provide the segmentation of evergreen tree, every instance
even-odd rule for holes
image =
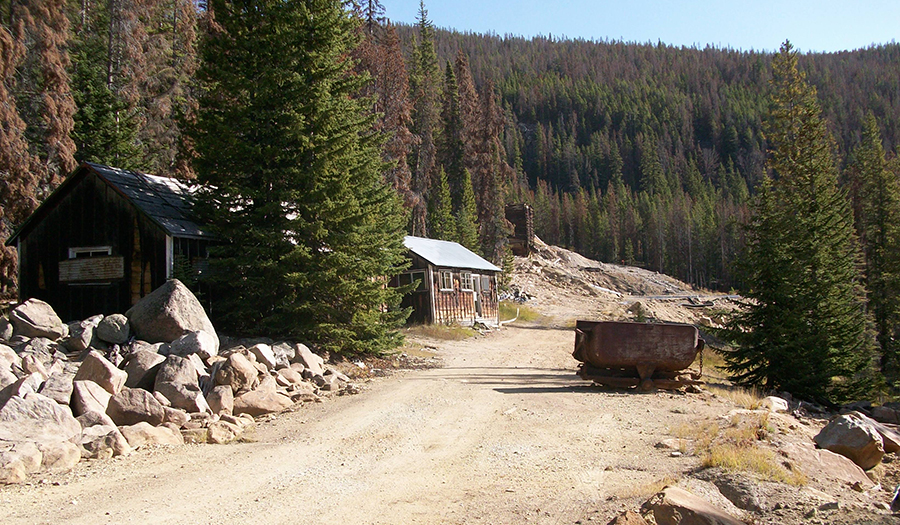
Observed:
[[[461,190],[460,205],[456,214],[457,236],[458,242],[462,245],[473,251],[478,251],[479,245],[476,203],[470,174],[468,170],[463,170],[463,177],[461,183]]]
[[[748,232],[748,244],[743,266],[750,300],[745,312],[737,314],[730,323],[730,337],[738,346],[726,355],[729,373],[736,383],[786,390],[799,396],[837,404],[871,393],[872,379],[873,339],[863,307],[865,298],[857,266],[859,259],[848,202],[838,186],[831,138],[816,99],[816,92],[797,69],[797,54],[787,41],[773,60],[773,90],[768,137],[773,181],[763,183]]]
[[[367,78],[352,73],[353,61],[347,57],[358,40],[357,19],[343,10],[340,0],[281,1],[277,0],[211,0],[216,27],[202,42],[202,64],[197,75],[206,87],[191,134],[198,154],[195,163],[199,181],[203,184],[196,207],[201,219],[227,242],[212,253],[210,276],[218,290],[212,314],[224,329],[250,334],[271,334],[307,339],[332,352],[384,352],[400,342],[395,330],[408,312],[399,309],[399,290],[384,286],[383,277],[399,273],[404,266],[403,217],[396,194],[383,182],[379,138],[372,130],[371,101],[354,97]]]
[[[428,233],[430,238],[451,241],[457,241],[458,237],[456,223],[453,216],[450,189],[444,169],[440,169],[436,183],[430,194],[428,213]]]
[[[412,180],[412,189],[417,198],[412,210],[410,230],[413,235],[425,236],[428,194],[433,179],[437,177],[436,166],[436,135],[439,129],[439,99],[438,94],[439,70],[434,40],[434,24],[429,20],[424,0],[420,0],[420,4],[417,24],[419,40],[414,52],[410,78],[410,86],[413,100],[412,131],[418,140],[411,154]]]
[[[865,255],[866,281],[869,297],[869,308],[874,318],[881,350],[881,370],[895,379],[900,372],[897,347],[894,340],[900,319],[900,235],[900,185],[896,175],[890,172],[886,163],[880,133],[874,116],[869,114],[864,123],[861,144],[854,150],[853,161],[848,171],[854,206],[856,227]]]

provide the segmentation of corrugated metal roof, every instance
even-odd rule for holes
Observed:
[[[436,266],[480,270],[500,272],[501,269],[464,247],[458,243],[411,236],[405,236],[404,245],[412,252]]]
[[[189,204],[190,188],[182,182],[175,179],[150,175],[92,163],[85,163],[96,173],[114,187],[125,197],[169,234],[175,237],[198,238],[213,238],[212,234],[202,228],[190,218]]]

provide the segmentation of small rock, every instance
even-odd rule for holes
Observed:
[[[765,409],[771,412],[789,412],[790,407],[787,400],[774,396],[769,396],[760,401],[760,408]]]
[[[153,390],[154,383],[161,364],[165,361],[165,356],[159,354],[145,349],[138,349],[130,354],[126,359],[124,369],[127,375],[125,386],[132,388],[142,388],[146,390]]]
[[[203,359],[208,359],[217,354],[219,344],[217,339],[212,335],[205,331],[194,331],[184,335],[169,344],[167,353],[185,357],[192,354],[197,354]]]
[[[92,381],[102,387],[112,395],[118,393],[124,386],[128,377],[126,372],[117,368],[116,366],[105,358],[98,351],[90,351],[82,363],[75,375],[74,381]]]
[[[305,345],[301,344],[297,344],[295,347],[295,356],[293,362],[298,363],[303,365],[305,369],[308,369],[312,375],[318,375],[322,376],[325,372],[324,367],[324,359],[321,357],[315,354]]]
[[[125,387],[122,391],[112,397],[108,404],[107,413],[117,426],[133,425],[142,422],[146,422],[153,426],[158,426],[164,422],[166,414],[165,409],[154,397],[151,392],[141,389],[133,389]]]
[[[212,413],[221,415],[224,414],[232,414],[234,406],[234,398],[232,388],[227,385],[220,385],[213,388],[213,389],[207,397],[207,402],[211,409]]]
[[[234,424],[222,420],[213,422],[208,425],[208,442],[216,444],[226,444],[240,437],[242,433],[241,428]]]
[[[150,444],[171,445],[182,445],[184,441],[181,433],[166,426],[159,426],[155,427],[146,422],[142,422],[134,425],[120,427],[120,431],[132,448],[136,448],[142,446]]]
[[[69,441],[53,443],[45,443],[38,446],[42,454],[41,467],[42,470],[69,470],[75,466],[81,459],[81,451],[77,445]]]

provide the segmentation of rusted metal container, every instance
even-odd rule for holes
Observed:
[[[689,325],[660,323],[607,322],[578,320],[576,324],[576,333],[574,358],[584,363],[580,372],[582,377],[613,386],[635,386],[640,384],[644,388],[675,388],[696,382],[700,375],[679,377],[679,373],[691,366],[704,344],[696,327]]]

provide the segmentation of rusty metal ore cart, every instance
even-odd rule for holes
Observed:
[[[691,325],[664,323],[609,322],[578,320],[576,326],[574,358],[583,363],[578,372],[582,378],[607,386],[623,388],[638,386],[643,390],[650,390],[654,388],[676,389],[693,384],[701,384],[702,362],[700,372],[687,370],[704,347],[704,341],[699,336],[697,328]]]

